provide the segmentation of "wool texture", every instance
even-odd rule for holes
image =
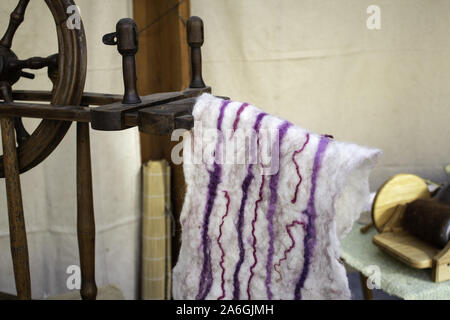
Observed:
[[[193,111],[195,127],[184,139],[183,164],[187,188],[184,206],[180,218],[182,229],[182,241],[179,259],[173,271],[173,297],[179,299],[350,299],[350,292],[345,270],[340,260],[340,241],[351,229],[354,222],[363,210],[369,196],[368,178],[380,154],[379,150],[337,141],[328,136],[312,133],[287,121],[265,113],[251,104],[220,99],[209,94],[204,94],[198,98]]]

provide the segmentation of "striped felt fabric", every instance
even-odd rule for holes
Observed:
[[[369,194],[368,177],[381,151],[334,140],[330,137],[311,133],[286,121],[267,114],[256,107],[245,103],[224,100],[205,94],[198,98],[193,113],[196,122],[191,135],[185,137],[183,155],[187,192],[181,216],[182,232],[182,244],[179,259],[173,271],[173,294],[175,299],[342,299],[351,298],[344,267],[339,261],[339,242],[350,229],[364,207]]]

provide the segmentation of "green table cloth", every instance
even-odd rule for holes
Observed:
[[[399,261],[382,251],[372,243],[372,238],[377,232],[373,227],[365,234],[360,233],[361,224],[355,223],[351,231],[341,243],[341,258],[350,266],[361,272],[368,277],[378,277],[373,273],[379,271],[379,280],[380,289],[391,295],[409,300],[424,299],[434,300],[435,299],[446,300],[450,299],[450,281],[439,283],[432,282],[431,277],[431,269],[414,269]]]

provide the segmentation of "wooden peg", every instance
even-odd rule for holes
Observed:
[[[109,45],[116,45],[119,52],[123,58],[123,76],[125,91],[123,99],[123,104],[136,104],[141,102],[138,92],[137,87],[136,62],[135,56],[138,50],[138,37],[137,26],[134,20],[130,18],[125,18],[118,21],[116,28],[116,32],[104,35],[103,39],[103,43]]]
[[[202,78],[202,66],[201,47],[204,42],[204,34],[203,21],[198,16],[193,16],[188,19],[187,24],[187,41],[190,47],[191,55],[191,79],[190,88],[202,88],[206,86]]]
[[[31,288],[28,249],[25,223],[24,218],[21,190],[19,171],[19,166],[15,141],[14,122],[14,118],[1,118],[1,125],[3,149],[3,162],[5,170],[5,176],[10,236],[10,240],[14,274],[17,294],[18,299],[31,299]],[[6,82],[0,83],[0,91],[3,97],[4,101],[8,103],[12,102],[12,95],[11,86]]]

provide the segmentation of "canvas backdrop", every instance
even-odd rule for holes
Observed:
[[[191,0],[191,12],[205,20],[205,43],[203,47],[203,66],[205,82],[212,87],[214,94],[227,96],[238,101],[247,101],[270,113],[280,116],[315,132],[333,134],[339,141],[349,141],[382,149],[384,153],[371,178],[372,190],[392,175],[401,172],[414,173],[440,182],[445,179],[443,165],[450,162],[450,115],[448,107],[450,103],[450,1],[442,0],[376,0],[201,0]],[[381,11],[381,30],[369,30],[365,24],[369,16],[366,11],[369,5],[378,5]]]

